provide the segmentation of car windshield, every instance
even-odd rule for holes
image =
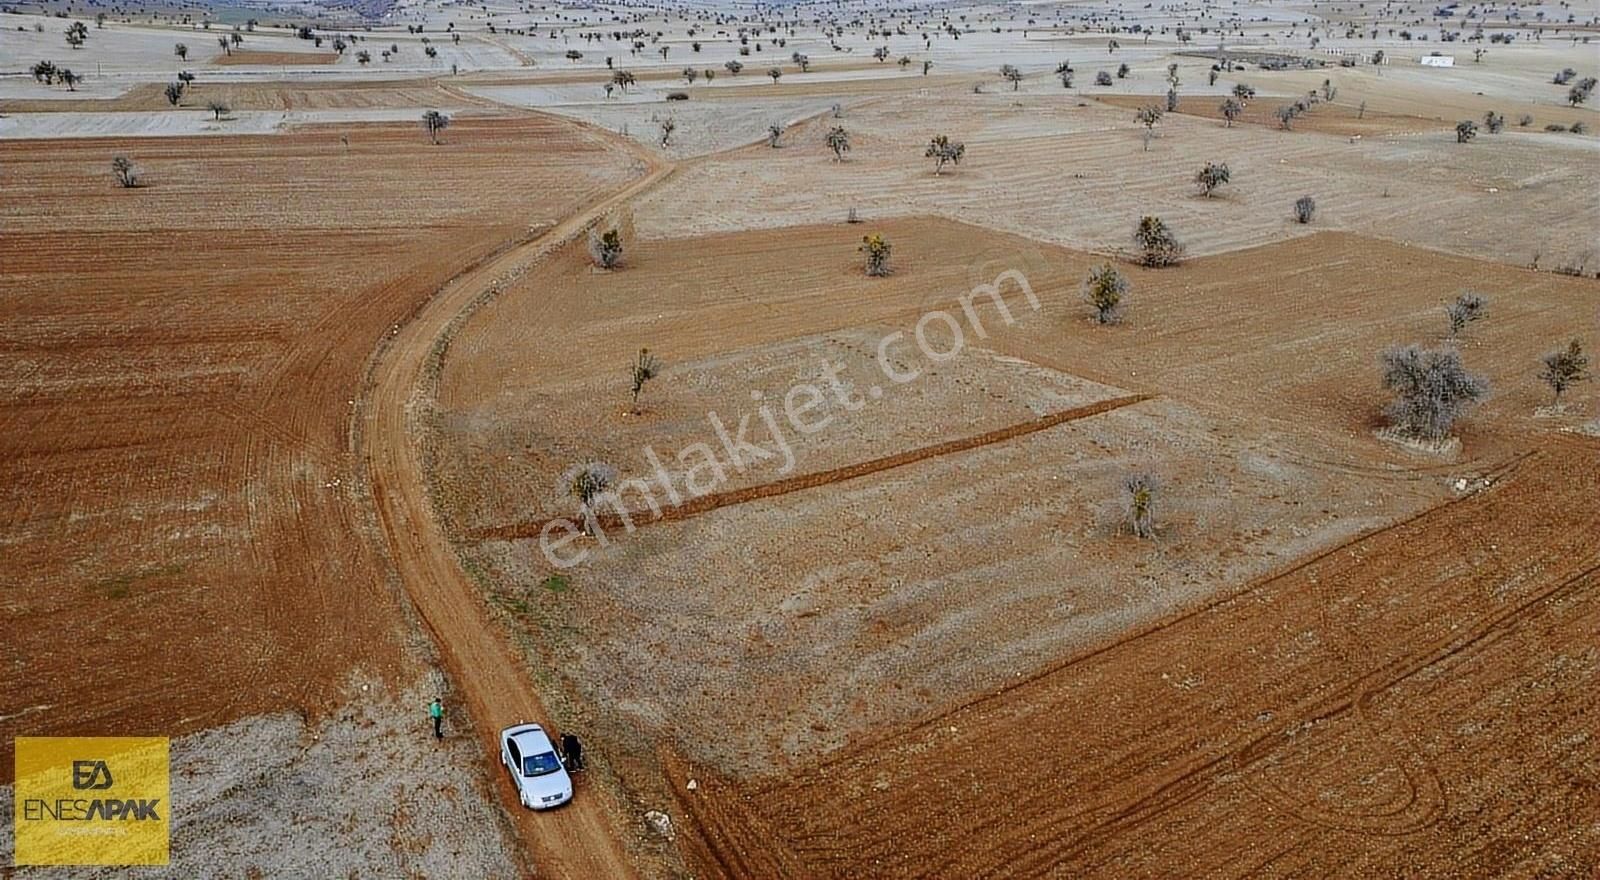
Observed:
[[[552,752],[547,752],[542,754],[530,755],[524,758],[523,763],[524,776],[531,777],[545,775],[555,772],[561,768],[561,763],[558,757]]]

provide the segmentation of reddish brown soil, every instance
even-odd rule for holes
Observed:
[[[217,66],[255,65],[261,66],[306,65],[328,65],[336,63],[339,57],[336,53],[274,52],[237,49],[231,52],[214,57],[210,63]]]
[[[178,109],[205,110],[210,101],[223,101],[234,111],[263,110],[294,110],[493,106],[491,102],[442,86],[432,79],[355,81],[260,81],[224,82],[200,78],[185,90]],[[0,108],[7,112],[76,112],[88,111],[121,112],[174,111],[160,83],[145,83],[134,87],[112,99],[90,100],[67,98],[12,99],[0,103]]]
[[[1318,103],[1307,113],[1292,121],[1293,130],[1328,134],[1373,136],[1437,130],[1453,128],[1454,123],[1414,116],[1370,111],[1362,112],[1358,107],[1337,103]],[[1286,97],[1260,96],[1245,103],[1245,110],[1233,125],[1279,128],[1280,124],[1275,114],[1279,107],[1294,102]],[[1224,99],[1221,95],[1180,97],[1177,113],[1216,120],[1220,124],[1226,122],[1219,109]],[[1165,107],[1165,97],[1161,95],[1106,95],[1094,97],[1102,103],[1134,110],[1147,106]]]
[[[774,877],[1050,876],[1389,876],[1402,864],[1408,876],[1592,876],[1600,864],[1593,791],[1600,750],[1590,719],[1600,705],[1600,545],[1600,479],[1593,440],[1552,439],[1498,475],[1492,488],[1306,560],[1206,607],[1171,619],[901,732],[886,733],[779,778],[737,783],[711,781],[691,767],[674,768],[677,779],[699,775],[698,792],[675,789],[697,832],[692,846],[709,874]]]
[[[314,714],[332,707],[353,670],[384,678],[416,674],[403,649],[404,611],[375,544],[350,437],[351,414],[372,350],[459,270],[510,240],[527,237],[627,179],[636,160],[576,124],[538,119],[460,120],[437,148],[413,125],[357,126],[268,137],[0,143],[6,198],[0,206],[0,368],[0,535],[9,571],[0,610],[0,778],[9,777],[11,737],[22,734],[180,734],[262,711],[292,708]],[[108,161],[125,153],[144,169],[145,188],[114,187]],[[525,161],[535,143],[543,156],[536,171]]]

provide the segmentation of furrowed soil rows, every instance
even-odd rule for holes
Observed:
[[[462,265],[507,239],[524,237],[627,179],[636,160],[579,127],[541,119],[461,120],[438,148],[414,124],[322,130],[270,137],[0,143],[5,189],[0,260],[3,373],[0,533],[13,579],[0,607],[0,680],[0,706],[49,708],[26,716],[29,734],[186,732],[262,712],[292,707],[314,716],[332,707],[356,668],[383,680],[410,676],[401,649],[403,614],[372,541],[346,433],[370,351]],[[126,153],[143,169],[145,187],[123,190],[111,181],[110,158]],[[0,721],[0,778],[9,777],[14,714]],[[79,670],[85,656],[97,665],[91,688]],[[534,142],[544,156],[536,166],[523,160]]]

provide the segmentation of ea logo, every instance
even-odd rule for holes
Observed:
[[[72,765],[73,779],[73,788],[80,790],[100,790],[110,788],[113,784],[113,778],[108,766],[105,761],[97,760],[75,760]]]

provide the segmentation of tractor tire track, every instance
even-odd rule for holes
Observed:
[[[849,481],[933,459],[1012,440],[1074,421],[1106,413],[1151,399],[1151,395],[1137,394],[1106,399],[973,436],[960,438],[835,468],[748,487],[696,496],[681,504],[663,508],[595,516],[595,523],[603,530],[684,520],[723,508]],[[553,517],[468,533],[473,540],[509,540],[538,537],[549,523],[572,522],[567,517]]]

